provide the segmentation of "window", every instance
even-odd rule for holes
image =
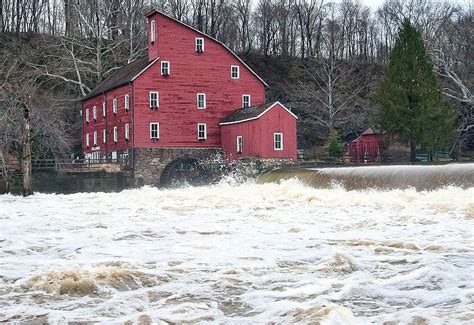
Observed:
[[[106,104],[104,101],[102,105],[102,109],[103,117],[107,116],[106,115]]]
[[[283,150],[283,133],[274,133],[274,150]]]
[[[150,108],[158,108],[159,106],[159,93],[157,92],[150,92],[149,94],[150,104]]]
[[[165,76],[169,76],[170,74],[170,62],[168,61],[161,61],[161,75]]]
[[[237,136],[236,140],[237,146],[237,153],[242,153],[243,147],[243,140],[242,136]]]
[[[203,93],[198,93],[197,96],[197,108],[200,109],[205,109],[206,107],[206,95]]]
[[[90,142],[89,133],[87,133],[86,136],[86,147],[89,147],[90,146]]]
[[[198,123],[198,140],[203,140],[207,139],[207,135],[206,124],[204,123]]]
[[[155,42],[156,38],[156,33],[155,20],[153,20],[151,21],[150,30],[150,42],[153,43]]]
[[[97,120],[97,110],[96,106],[93,106],[93,119],[96,120]]]
[[[240,77],[239,66],[236,66],[232,65],[231,68],[231,78],[234,79],[239,79]]]
[[[204,52],[204,38],[196,38],[195,41],[196,52],[200,53]]]
[[[113,101],[113,113],[116,114],[117,114],[117,98],[114,98]]]
[[[118,141],[118,127],[114,127],[113,130],[113,139],[116,144]]]
[[[159,139],[159,123],[150,123],[150,139]]]
[[[97,131],[94,131],[93,136],[93,142],[94,146],[97,146]]]
[[[86,112],[85,117],[87,124],[89,121],[89,109],[86,109]]]
[[[251,105],[251,96],[249,95],[243,95],[242,98],[242,107],[245,108],[250,107]]]
[[[127,124],[129,123],[125,124],[125,139],[128,140],[129,140],[129,124]]]
[[[124,106],[126,111],[130,110],[129,109],[129,96],[127,93],[124,98]]]
[[[106,144],[106,130],[104,127],[103,132],[103,143]]]

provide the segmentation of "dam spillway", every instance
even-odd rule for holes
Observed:
[[[414,188],[418,190],[432,190],[449,186],[464,188],[474,187],[474,163],[466,163],[464,164],[430,165],[429,166],[417,165],[368,166],[350,167],[320,168],[286,168],[273,170],[260,175],[257,180],[258,183],[281,182],[279,181],[295,178],[304,184],[316,188],[329,188],[337,186],[341,186],[348,190],[359,190],[372,188],[377,189],[401,189]]]

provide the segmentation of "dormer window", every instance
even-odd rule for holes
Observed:
[[[156,33],[155,20],[152,20],[150,24],[150,42],[153,43],[155,42],[156,38]]]
[[[242,106],[243,108],[247,108],[251,106],[251,96],[249,95],[243,95],[242,98]]]
[[[196,38],[195,40],[195,44],[196,52],[200,53],[204,52],[204,38]]]
[[[168,61],[161,61],[161,75],[165,76],[169,76],[170,74],[170,62]]]
[[[231,78],[234,79],[239,79],[240,77],[240,75],[239,66],[232,65],[231,68]]]

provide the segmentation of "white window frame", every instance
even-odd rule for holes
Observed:
[[[240,67],[237,65],[231,65],[231,79],[239,79],[240,77]],[[236,75],[234,78],[234,67],[236,70]]]
[[[150,139],[152,140],[159,139],[160,137],[160,131],[159,122],[151,122],[150,125]],[[153,133],[156,132],[156,136],[154,138]],[[153,127],[156,126],[156,130],[153,130]]]
[[[93,136],[93,142],[94,146],[97,146],[97,131],[94,131]]]
[[[124,106],[126,111],[129,111],[129,95],[127,94],[125,94],[124,99]]]
[[[242,106],[243,108],[250,107],[251,107],[251,95],[247,94],[243,94],[242,97]],[[248,96],[248,106],[245,106],[245,98],[247,98]]]
[[[102,109],[103,117],[106,117],[106,105],[105,100],[102,104]]]
[[[125,135],[125,139],[128,140],[129,140],[129,123],[126,123],[125,126],[125,133],[124,131]]]
[[[150,108],[159,108],[159,92],[157,91],[150,91],[149,94],[149,102]],[[153,95],[156,94],[156,101],[156,106],[153,106],[152,104],[152,95]],[[155,99],[153,99],[154,102],[155,100]]]
[[[89,110],[87,107],[85,117],[87,124],[89,121]]]
[[[96,120],[97,120],[97,107],[95,106],[93,106],[93,119]]]
[[[117,98],[113,98],[113,114],[117,114],[118,109],[117,106]]]
[[[204,38],[200,37],[196,37],[195,40],[195,48],[196,52],[201,53],[205,52],[204,51]],[[201,51],[199,51],[198,45],[199,47],[198,41],[201,41],[200,47],[201,45]]]
[[[116,125],[113,129],[113,139],[116,144],[118,141],[118,128]]]
[[[207,128],[206,123],[198,123],[197,128],[197,139],[200,140],[206,140],[207,138]],[[205,134],[204,135],[202,138],[200,135],[200,127],[203,126],[204,128],[204,130],[202,132]]]
[[[242,153],[243,151],[243,137],[239,135],[239,136],[236,137],[236,149],[237,153]]]
[[[171,74],[170,63],[170,61],[161,61],[160,66],[161,69],[160,70],[162,76],[168,76]],[[167,64],[167,74],[165,75],[163,72],[163,68],[164,64]]]
[[[274,150],[279,151],[283,150],[283,133],[281,132],[275,132],[274,135],[273,139],[274,145]],[[279,135],[280,137],[280,148],[277,148],[277,139],[275,138]]]
[[[197,102],[197,109],[206,109],[207,105],[206,100],[206,94],[204,93],[197,93],[197,98],[196,96]],[[200,107],[199,102],[199,97],[202,96],[203,96],[203,105],[204,106]]]
[[[150,25],[150,41],[151,43],[155,43],[156,39],[156,25],[155,20],[151,20]]]
[[[103,143],[106,144],[106,130],[104,127],[103,132]]]
[[[89,133],[87,133],[86,136],[86,147],[90,147],[90,140]]]

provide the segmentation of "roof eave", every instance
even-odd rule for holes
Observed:
[[[228,122],[222,122],[218,124],[221,125],[228,125],[242,123],[250,121],[259,119],[261,117],[269,111],[278,104],[291,115],[296,119],[298,120],[298,117],[279,101],[277,101],[271,105],[261,113],[258,116],[240,120]]]

